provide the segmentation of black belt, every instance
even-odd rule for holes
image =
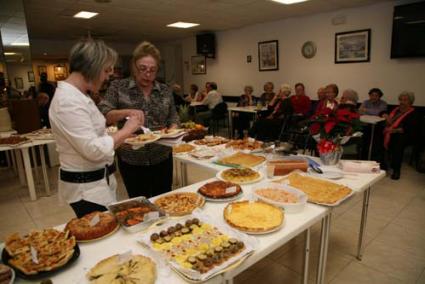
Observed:
[[[107,180],[108,185],[109,183],[109,176],[115,172],[116,168],[115,164],[111,164],[113,165],[106,165],[105,168],[104,168],[97,170],[85,172],[72,172],[61,169],[60,170],[60,179],[63,181],[73,183],[86,183],[98,181],[104,178],[108,179]]]

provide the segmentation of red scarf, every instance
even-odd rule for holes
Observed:
[[[391,119],[391,124],[387,126],[384,130],[384,146],[387,150],[390,142],[392,131],[394,129],[398,128],[398,127],[404,118],[409,114],[414,111],[414,108],[413,107],[409,107],[409,109],[404,113],[397,117],[395,121],[392,121],[392,120],[396,114],[399,110],[399,107],[397,107],[390,113],[389,118]]]

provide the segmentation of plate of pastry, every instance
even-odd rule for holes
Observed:
[[[221,180],[224,181],[235,183],[240,185],[247,184],[255,183],[263,179],[264,175],[262,173],[249,168],[229,168],[231,169],[226,169],[221,171],[216,174],[216,177]]]

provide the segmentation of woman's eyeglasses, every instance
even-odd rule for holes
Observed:
[[[142,73],[155,73],[159,70],[156,69],[158,68],[154,66],[150,66],[142,65],[138,66],[136,65],[135,67],[139,74]]]

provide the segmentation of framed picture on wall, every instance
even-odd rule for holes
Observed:
[[[191,64],[192,74],[206,74],[206,57],[204,56],[192,56],[191,59]]]
[[[38,65],[38,73],[39,77],[42,73],[47,73],[47,67],[44,65]]]
[[[30,82],[34,82],[35,80],[34,76],[34,72],[32,71],[28,71],[28,81]]]
[[[366,29],[362,30],[351,31],[338,33],[335,34],[335,63],[347,63],[366,62],[370,62],[370,53],[371,33],[371,29]]]
[[[20,77],[15,77],[15,83],[16,89],[23,89],[24,87],[23,83],[23,79]]]
[[[67,67],[62,64],[58,64],[54,66],[54,76],[56,81],[58,81],[65,80],[67,76]]]
[[[268,71],[279,70],[279,59],[278,46],[278,42],[277,40],[274,40],[270,41],[258,42],[258,53],[259,71]]]

